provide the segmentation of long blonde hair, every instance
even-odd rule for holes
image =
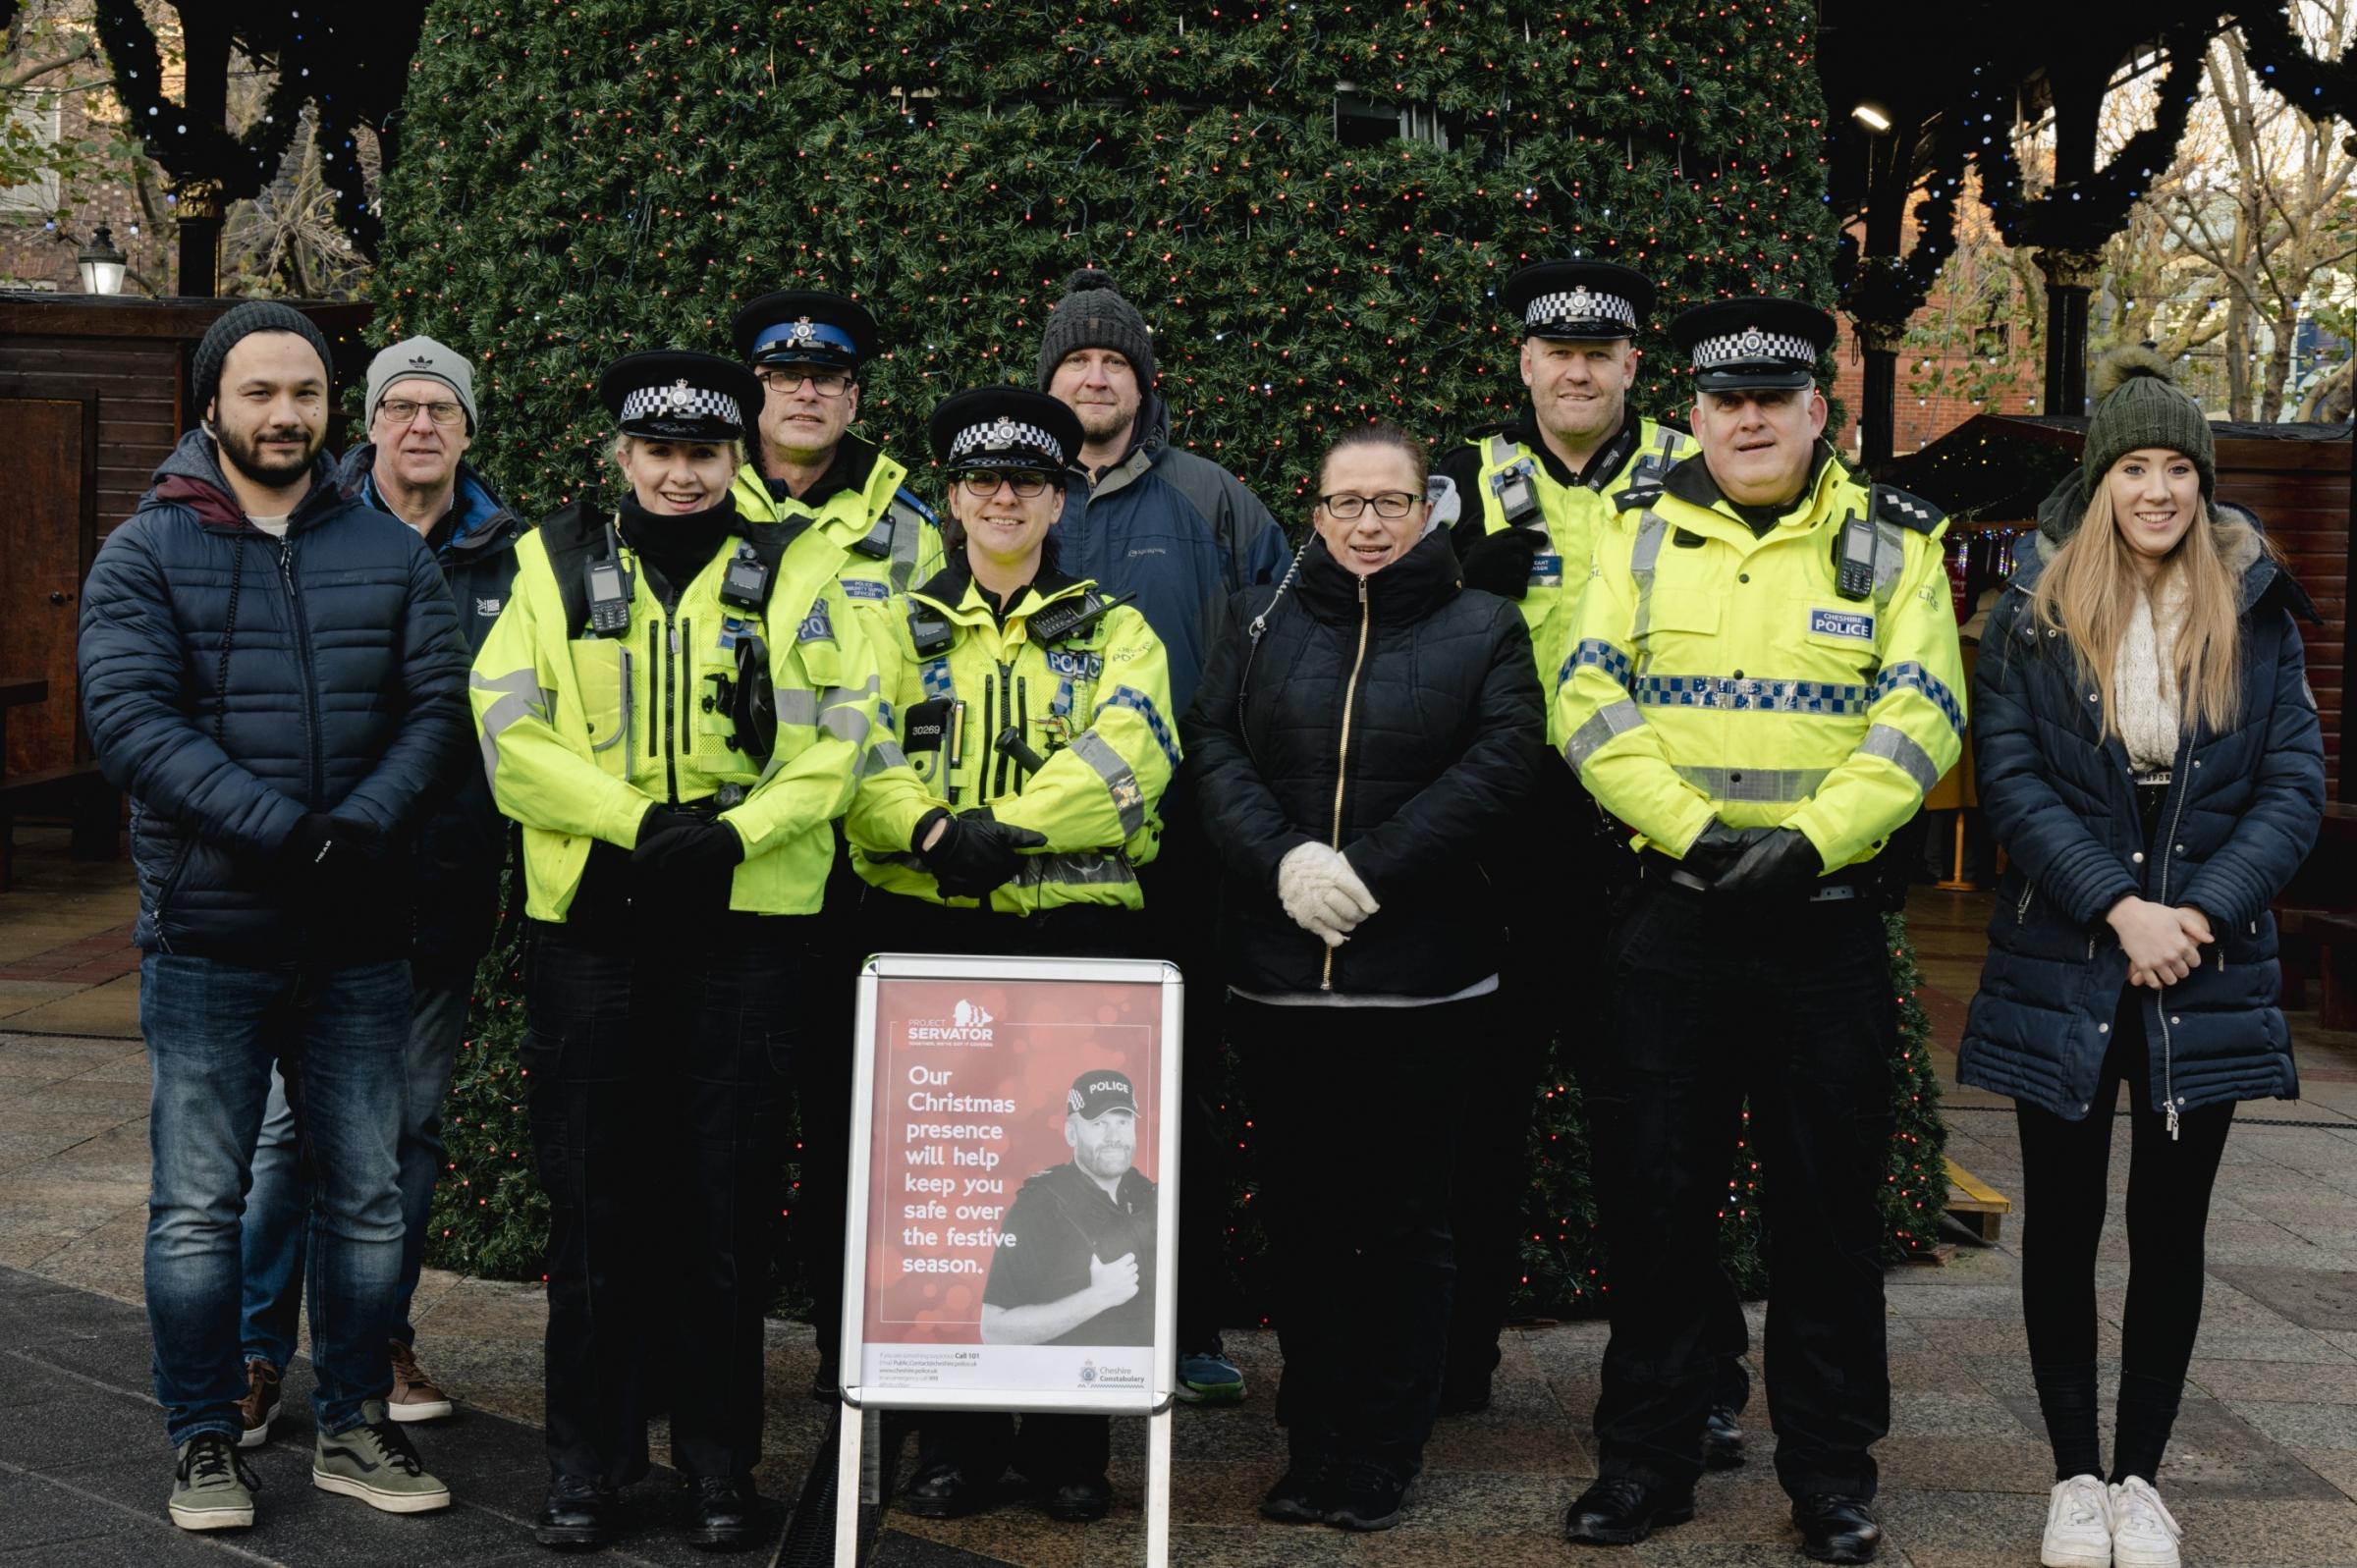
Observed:
[[[2148,584],[2157,597],[2171,576],[2181,585],[2183,621],[2174,642],[2172,661],[2180,723],[2197,718],[2213,734],[2229,729],[2239,717],[2241,690],[2240,581],[2228,559],[2250,560],[2273,545],[2235,514],[2214,511],[2205,499],[2202,512]],[[2118,652],[2147,582],[2132,551],[2120,537],[2108,486],[2098,479],[2080,524],[2048,563],[2034,590],[2032,606],[2038,626],[2062,632],[2070,641],[2081,675],[2097,683],[2108,732],[2117,734],[2113,685]]]

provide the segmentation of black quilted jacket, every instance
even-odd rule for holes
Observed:
[[[97,761],[133,801],[133,856],[141,898],[136,940],[142,948],[262,965],[301,958],[347,963],[408,956],[413,873],[404,836],[472,760],[464,665],[450,597],[426,546],[407,524],[341,495],[323,460],[281,544],[245,519],[217,464],[209,436],[192,431],[155,472],[156,485],[99,549],[83,594],[78,657],[83,709]],[[294,902],[275,857],[305,812],[331,812],[368,824],[380,845],[326,908]]]
[[[1502,905],[1486,867],[1533,830],[1527,818],[1544,742],[1543,704],[1526,626],[1513,604],[1461,586],[1447,533],[1437,529],[1391,566],[1363,579],[1347,572],[1314,537],[1285,586],[1248,589],[1233,599],[1181,731],[1207,831],[1223,860],[1222,930],[1231,986],[1256,996],[1318,993],[1425,998],[1449,996],[1498,972],[1503,942]],[[1286,916],[1277,894],[1277,864],[1289,849],[1314,838],[1339,845],[1382,907],[1334,951]]]

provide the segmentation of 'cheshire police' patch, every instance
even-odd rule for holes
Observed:
[[[1869,613],[1829,609],[1812,609],[1808,627],[1811,633],[1851,638],[1871,642],[1875,637],[1874,617]]]

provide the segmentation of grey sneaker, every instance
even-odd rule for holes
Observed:
[[[403,1431],[390,1418],[384,1400],[364,1402],[362,1423],[338,1434],[319,1433],[315,1439],[313,1479],[319,1489],[358,1498],[379,1510],[401,1514],[447,1509],[452,1498],[446,1486],[424,1470],[420,1458]]]
[[[181,1529],[194,1531],[251,1527],[254,1520],[253,1493],[261,1485],[238,1451],[235,1437],[221,1432],[199,1433],[179,1447],[174,1488],[168,1506],[171,1519]]]

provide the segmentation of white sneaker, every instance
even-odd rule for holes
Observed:
[[[2112,1529],[2112,1560],[2116,1568],[2180,1568],[2179,1542],[2182,1530],[2148,1482],[2133,1476],[2109,1487]]]
[[[2052,1489],[2049,1514],[2042,1542],[2040,1560],[2045,1568],[2113,1568],[2112,1511],[2110,1494],[2101,1477],[2083,1473],[2056,1484]]]

